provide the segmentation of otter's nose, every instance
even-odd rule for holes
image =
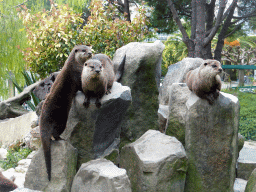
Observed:
[[[219,70],[219,72],[222,72],[223,69],[221,68],[217,70]]]
[[[96,73],[100,73],[100,69],[96,69],[95,71]]]

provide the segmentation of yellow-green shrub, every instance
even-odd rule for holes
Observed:
[[[74,45],[79,44],[83,44],[84,36],[80,29],[80,26],[83,20],[81,19],[80,15],[72,11],[73,10],[66,5],[62,6],[55,6],[52,4],[50,11],[45,11],[39,12],[35,14],[30,14],[30,10],[26,9],[20,12],[19,15],[23,20],[23,24],[24,24],[26,28],[29,47],[27,49],[23,50],[24,58],[27,62],[28,66],[31,67],[32,71],[36,72],[42,77],[44,77],[50,73],[59,70],[63,65]]]
[[[34,72],[38,73],[42,78],[55,71],[58,71],[64,64],[64,63],[75,44],[91,44],[96,53],[104,53],[112,57],[116,49],[130,42],[136,41],[140,41],[146,38],[152,37],[153,33],[148,30],[149,23],[145,13],[145,9],[139,8],[138,13],[131,23],[124,20],[123,16],[119,15],[111,4],[104,7],[101,0],[92,0],[90,6],[91,14],[86,25],[81,29],[81,25],[83,22],[81,15],[76,13],[66,5],[64,6],[52,5],[50,11],[43,11],[32,15],[28,9],[20,11],[19,15],[23,20],[27,33],[29,47],[27,49],[23,50],[24,58],[27,62],[27,66],[31,68]]]

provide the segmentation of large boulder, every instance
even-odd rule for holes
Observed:
[[[107,156],[113,152],[115,153],[118,148],[119,143],[120,139],[121,125],[122,120],[131,102],[131,91],[129,87],[123,86],[119,83],[115,82],[111,90],[111,93],[102,97],[101,101],[102,105],[100,109],[96,108],[95,103],[95,99],[91,99],[91,103],[89,108],[85,108],[83,104],[85,97],[83,93],[79,91],[73,101],[71,109],[69,115],[67,123],[67,127],[61,136],[64,139],[69,141],[78,151],[78,170],[82,163],[84,163],[95,158],[103,157]]]
[[[237,162],[238,164],[237,173],[237,177],[240,178],[247,180],[248,180],[252,172],[256,167],[256,142],[254,141],[245,141],[242,149],[239,154],[239,157]]]
[[[70,191],[72,182],[74,177],[76,173],[77,157],[77,150],[67,142],[63,140],[58,141],[51,141],[51,156],[52,160],[51,163],[52,167],[51,178],[51,182],[49,182],[46,170],[46,167],[42,147],[40,148],[33,158],[31,163],[26,174],[25,182],[24,187],[30,189],[51,192],[57,192]]]
[[[173,83],[172,85],[168,87],[169,95],[169,103],[168,101],[169,109],[169,115],[167,121],[165,134],[176,137],[185,147],[185,129],[186,131],[185,124],[185,118],[187,109],[186,104],[187,101],[191,92],[185,83]]]
[[[76,192],[80,191],[89,192],[131,192],[131,188],[129,179],[126,173],[126,170],[124,169],[119,168],[110,161],[109,161],[105,159],[96,159],[98,160],[93,160],[83,164],[82,165],[76,175],[73,181],[71,192]]]
[[[172,191],[177,192],[183,192],[184,190],[185,181],[187,166],[187,157],[184,148],[180,142],[174,137],[168,136],[158,131],[154,130],[149,130],[138,139],[134,142],[123,147],[121,151],[120,166],[126,169],[128,175],[131,182],[133,192],[158,192],[168,192]]]
[[[131,90],[133,100],[132,104],[129,108],[124,122],[122,126],[122,130],[125,136],[130,139],[134,139],[138,138],[149,129],[158,129],[158,118],[157,114],[158,106],[158,95],[160,87],[162,53],[164,49],[164,45],[161,41],[157,41],[153,43],[143,43],[133,42],[126,45],[118,49],[115,54],[113,61],[116,73],[122,74],[120,82],[124,85],[129,86]],[[126,55],[125,65],[121,66],[119,65],[124,57]]]
[[[256,192],[256,169],[254,169],[250,176],[245,189],[245,192]]]
[[[186,136],[185,140],[187,153],[189,161],[188,171],[186,181],[185,191],[188,192],[206,191],[217,192],[221,191],[224,192],[229,192],[233,190],[235,180],[236,164],[238,149],[238,139],[239,113],[239,102],[236,96],[220,92],[220,95],[213,105],[209,105],[207,101],[198,97],[192,92],[186,104],[188,109],[186,116]]]
[[[168,105],[169,99],[169,95],[168,86],[170,86],[174,83],[185,83],[186,77],[186,75],[189,71],[199,67],[202,64],[203,60],[204,59],[198,58],[184,58],[183,60],[175,64],[171,65],[168,67],[168,71],[163,81],[163,83],[161,87],[159,97],[159,101],[161,105]]]

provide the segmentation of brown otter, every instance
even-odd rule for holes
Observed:
[[[82,81],[82,89],[86,97],[84,103],[84,105],[87,109],[89,106],[91,97],[96,97],[96,101],[95,103],[98,108],[102,105],[101,104],[99,100],[103,97],[104,94],[108,94],[114,82],[115,78],[114,68],[112,62],[109,57],[103,54],[96,54],[89,60],[85,62],[81,77]]]
[[[12,181],[5,177],[2,173],[1,171],[0,174],[0,191],[3,192],[7,192],[12,191],[17,188],[17,185]]]
[[[64,65],[60,73],[57,77],[52,86],[49,93],[46,97],[45,101],[43,105],[39,123],[40,129],[41,138],[45,159],[45,160],[49,182],[51,179],[51,153],[50,155],[51,147],[51,136],[53,136],[55,140],[61,139],[60,136],[65,129],[69,111],[71,106],[72,100],[78,90],[81,90],[81,75],[83,67],[84,62],[92,56],[92,53],[90,47],[83,45],[79,45],[74,47]]]
[[[220,62],[216,60],[212,60],[208,59],[210,60],[205,60],[200,66],[200,67],[190,71],[187,74],[186,81],[187,85],[191,91],[195,93],[199,98],[205,99],[212,105],[215,99],[219,96],[219,92],[221,89],[221,80],[219,75],[222,71],[222,68]]]

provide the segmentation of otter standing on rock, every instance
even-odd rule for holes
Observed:
[[[69,111],[71,107],[72,100],[78,90],[81,90],[81,75],[83,67],[84,62],[92,56],[92,53],[90,47],[83,45],[79,45],[74,47],[68,58],[65,63],[60,73],[57,77],[52,86],[49,93],[46,97],[45,101],[42,107],[39,126],[40,126],[40,132],[41,138],[45,159],[45,160],[49,182],[51,179],[51,136],[53,136],[55,140],[61,139],[60,136],[66,127],[67,120]]]
[[[210,60],[205,60],[203,64],[200,65],[200,67],[190,71],[187,73],[186,82],[189,89],[193,92],[199,97],[203,99],[205,99],[212,105],[215,99],[219,96],[219,92],[221,89],[221,80],[219,75],[222,71],[222,68],[220,62],[216,60],[212,60],[208,59]]]
[[[98,108],[102,105],[101,104],[99,100],[103,97],[104,94],[108,94],[115,80],[115,76],[114,69],[112,62],[109,57],[103,54],[96,54],[89,60],[85,62],[81,77],[82,81],[82,89],[86,97],[84,103],[84,107],[88,108],[90,104],[90,98],[92,97],[96,97],[96,101],[95,103]]]
[[[7,192],[12,191],[17,188],[17,185],[12,181],[6,178],[2,173],[1,171],[0,173],[0,192]]]

